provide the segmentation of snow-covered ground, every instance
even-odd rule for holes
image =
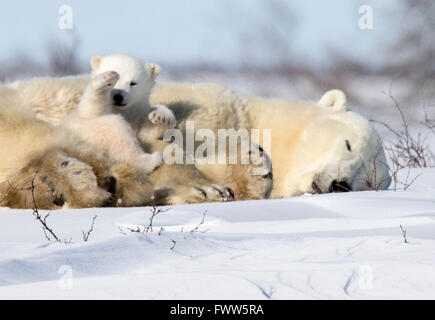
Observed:
[[[289,199],[176,206],[154,218],[154,233],[135,233],[128,230],[148,226],[151,208],[102,208],[51,212],[47,222],[57,235],[71,244],[47,242],[39,223],[29,211],[0,208],[0,299],[41,299],[96,298],[179,299],[390,299],[396,298],[417,299],[435,299],[435,169],[413,169],[408,181],[420,175],[407,191],[358,192],[343,194],[310,195]],[[279,77],[274,80],[254,75],[250,78],[212,75],[208,77],[193,76],[187,79],[174,77],[163,80],[215,81],[249,94],[298,99],[318,99],[323,93],[302,80],[297,82]],[[381,91],[388,91],[391,79],[372,80],[355,84],[371,105],[355,107],[351,98],[348,105],[367,117],[386,121],[397,130],[401,128],[400,119],[389,98]],[[414,133],[423,132],[429,146],[435,146],[435,135],[421,124],[414,124],[410,130]],[[94,215],[98,215],[88,242],[83,242],[82,231],[88,231]],[[417,103],[411,110],[409,105],[405,112],[421,120],[421,109]],[[382,126],[375,124],[382,137],[391,137],[391,133]],[[197,228],[199,232],[190,233],[201,221],[207,211],[205,222]],[[404,243],[401,225],[407,232],[408,243]],[[406,169],[399,180],[406,180]]]
[[[31,211],[15,211],[4,208],[0,209],[0,298],[39,299],[96,298],[181,299],[389,299],[395,298],[435,299],[435,169],[414,169],[413,175],[422,174],[407,191],[360,192],[341,194],[309,195],[288,199],[176,206],[154,218],[154,233],[133,233],[128,230],[149,225],[150,208],[102,209],[67,210],[52,212],[47,222],[62,239],[73,240],[70,244],[47,242],[40,225],[33,217]],[[81,231],[88,230],[94,215],[99,215],[88,241],[83,241]],[[190,233],[201,221],[206,210],[205,223],[198,227],[198,232]],[[404,243],[400,224],[407,232],[408,243]]]

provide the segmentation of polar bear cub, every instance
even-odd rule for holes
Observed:
[[[131,163],[142,168],[146,173],[151,172],[163,163],[162,154],[158,152],[151,154],[145,153],[136,137],[137,119],[144,118],[147,111],[151,122],[157,126],[174,125],[175,118],[170,110],[162,105],[157,105],[151,113],[148,106],[148,98],[156,76],[160,71],[158,66],[145,63],[138,58],[122,55],[105,57],[94,56],[91,60],[93,74],[82,97],[76,110],[71,113],[64,121],[65,126],[75,132],[84,140],[100,149],[113,159]],[[124,85],[128,82],[128,88]]]

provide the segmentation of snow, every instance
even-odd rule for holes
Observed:
[[[253,201],[175,206],[155,217],[153,233],[136,233],[128,230],[144,229],[149,224],[150,208],[99,208],[50,212],[47,223],[61,239],[71,243],[48,242],[38,221],[34,219],[31,210],[13,210],[0,207],[0,299],[361,299],[435,299],[435,169],[412,169],[408,178],[406,169],[402,171],[399,180],[409,182],[418,177],[406,191],[357,192],[340,194],[307,195],[289,199]],[[319,99],[322,92],[310,85],[307,79],[294,80],[277,77],[273,79],[254,74],[250,77],[209,74],[207,78],[191,75],[197,81],[219,82],[248,94],[306,99]],[[392,79],[364,79],[351,82],[371,105],[357,106],[356,110],[367,117],[385,121],[400,131],[400,119],[390,100],[381,91],[388,91]],[[435,136],[420,123],[414,122],[410,128],[415,136],[419,133],[429,134],[427,142],[429,146],[435,145]],[[411,104],[404,105],[406,113],[421,119],[421,110]],[[89,230],[94,215],[98,215],[88,242],[83,241],[82,232]],[[377,130],[383,138],[391,138],[391,132],[377,124]],[[206,211],[205,223],[198,227],[199,232],[190,233],[202,220]],[[406,229],[408,243],[405,243],[400,226]],[[354,102],[350,99],[350,107],[354,108]],[[173,77],[175,81],[186,80]]]
[[[174,206],[154,218],[152,233],[135,233],[128,230],[148,226],[152,208],[99,208],[51,212],[47,222],[62,239],[73,240],[69,244],[48,242],[39,224],[28,210],[0,209],[0,299],[263,299],[434,299],[435,293],[435,169],[413,169],[412,175],[422,174],[407,191],[360,192],[341,194],[307,195],[289,199]],[[89,230],[94,215],[98,215],[88,241],[84,243],[81,232]],[[407,230],[408,243],[404,243],[400,224]],[[205,211],[205,224],[199,225]],[[197,226],[199,232],[189,232]]]

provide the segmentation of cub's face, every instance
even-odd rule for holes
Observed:
[[[120,77],[111,93],[111,99],[113,106],[119,109],[126,109],[139,103],[143,103],[147,99],[151,89],[155,82],[155,80],[161,70],[159,66],[145,62],[141,59],[132,56],[118,54],[120,55],[114,55],[101,57],[97,55],[92,57],[91,60],[92,74],[99,74],[108,71],[114,71],[118,73]]]

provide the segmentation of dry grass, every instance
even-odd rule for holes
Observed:
[[[392,190],[406,190],[411,186],[420,175],[411,177],[411,172],[413,168],[427,168],[435,166],[435,157],[430,144],[427,141],[429,134],[435,134],[432,124],[435,124],[435,121],[429,119],[425,112],[425,124],[431,131],[424,135],[420,132],[413,134],[409,128],[409,124],[399,103],[392,93],[391,84],[389,91],[384,93],[392,102],[395,109],[400,117],[401,123],[401,127],[394,128],[389,124],[383,121],[377,120],[371,120],[371,122],[379,124],[386,128],[393,138],[380,140],[390,160],[390,165],[386,164],[390,172],[390,176],[393,184]],[[375,185],[373,189],[377,189]]]
[[[407,120],[398,101],[394,97],[391,92],[391,86],[389,92],[384,94],[390,98],[401,119],[401,127],[396,129],[385,122],[377,120],[371,120],[371,122],[380,124],[386,128],[389,132],[393,134],[394,140],[384,141],[385,148],[389,154],[392,161],[395,164],[399,167],[422,168],[433,167],[435,158],[430,146],[427,142],[428,135],[423,136],[420,132],[414,135],[410,132],[409,125]],[[429,128],[432,123],[432,121],[428,119],[426,114],[425,122]]]

